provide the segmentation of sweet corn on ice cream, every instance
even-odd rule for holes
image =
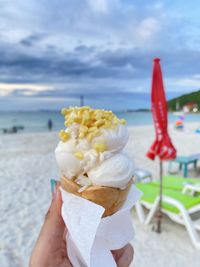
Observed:
[[[103,203],[106,198],[107,194],[115,196],[112,206],[118,206],[122,205],[122,199],[118,196],[123,195],[123,202],[125,199],[125,192],[127,193],[130,186],[133,172],[133,166],[132,161],[127,154],[123,151],[128,139],[128,133],[124,119],[120,119],[110,111],[94,109],[85,106],[65,109],[67,108],[62,109],[62,113],[65,119],[65,123],[66,129],[59,132],[60,141],[56,148],[55,153],[57,162],[61,175],[61,186],[67,191],[79,195],[88,199],[107,208],[108,203]],[[104,215],[109,215],[114,213],[110,206],[110,211],[106,210]],[[113,190],[109,194],[109,188]],[[99,200],[94,199],[98,195]],[[86,197],[88,193],[91,197]]]

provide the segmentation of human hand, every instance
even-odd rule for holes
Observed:
[[[72,267],[72,266],[66,252],[67,252],[66,245],[66,241],[65,239],[67,231],[63,220],[61,214],[61,210],[62,202],[61,193],[57,185],[56,193],[53,194],[53,199],[50,207],[47,213],[46,217],[37,241],[31,256],[29,266],[32,267]],[[128,267],[133,259],[133,247],[129,244],[123,248],[118,250],[112,251],[112,253],[118,267]]]
[[[52,203],[45,217],[44,223],[35,246],[32,253],[29,266],[32,267],[72,267],[66,252],[66,243],[65,239],[66,233],[66,228],[63,220],[61,214],[61,210],[62,202],[61,193],[57,185],[56,191],[53,195]]]
[[[129,267],[133,259],[134,254],[134,250],[132,246],[129,244],[126,245],[126,246],[118,250],[116,250],[112,251],[112,253],[117,265],[117,267]]]

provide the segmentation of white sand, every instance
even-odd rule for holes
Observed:
[[[53,153],[58,140],[57,133],[38,133],[36,134],[25,134],[0,136],[0,186],[1,190],[0,199],[0,266],[5,267],[21,267],[28,266],[29,257],[43,221],[43,219],[49,205],[51,197],[49,179],[54,178],[58,179],[58,171]],[[177,266],[186,267],[191,266],[195,267],[199,266],[199,251],[195,250],[192,245],[185,228],[171,221],[165,216],[163,220],[163,231],[160,236],[151,230],[152,225],[145,227],[140,224],[134,211],[133,212],[133,217],[136,233],[136,237],[133,243],[135,248],[135,257],[133,266],[140,267],[160,267],[164,266],[173,267]],[[158,175],[158,162],[152,162],[145,157],[145,153],[152,142],[154,138],[154,127],[146,126],[136,127],[130,129],[130,138],[127,148],[130,154],[134,157],[135,165],[150,170],[156,178]],[[186,155],[200,152],[200,135],[193,133],[197,124],[191,124],[187,126],[188,132],[177,132],[171,129],[171,136],[179,154]],[[165,171],[167,166],[165,163]]]

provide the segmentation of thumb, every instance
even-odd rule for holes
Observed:
[[[45,220],[40,233],[34,249],[33,254],[40,258],[39,256],[43,253],[47,254],[52,253],[50,252],[56,250],[59,248],[63,241],[63,235],[65,231],[65,225],[61,215],[61,211],[62,201],[61,193],[59,187],[61,185],[57,185],[56,190],[57,191],[53,194],[53,198],[49,209],[45,217]],[[44,257],[44,255],[41,255],[42,256]]]
[[[59,183],[56,187],[56,191],[53,195],[53,197],[51,205],[45,217],[44,225],[43,226],[40,235],[45,241],[49,241],[49,239],[58,240],[58,241],[63,239],[63,234],[65,230],[65,225],[61,215],[62,200],[61,193],[59,188],[60,184]]]

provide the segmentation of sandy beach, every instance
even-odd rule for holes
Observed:
[[[14,135],[0,135],[0,175],[1,187],[0,202],[0,266],[5,267],[23,267],[28,266],[29,257],[37,237],[45,215],[51,200],[50,186],[49,182],[51,178],[58,179],[59,175],[54,156],[54,150],[58,141],[58,136],[56,132],[50,133],[39,133],[35,134],[31,133]],[[135,250],[135,258],[132,266],[137,267],[160,267],[164,266],[173,267],[177,266],[186,267],[191,266],[195,267],[199,266],[199,252],[193,247],[185,228],[171,221],[165,216],[163,220],[163,232],[159,235],[152,231],[152,224],[145,227],[141,225],[134,210],[133,211],[133,221],[135,228],[136,235],[133,243]],[[154,178],[158,178],[158,161],[152,162],[145,157],[145,153],[151,144],[154,138],[154,130],[153,126],[139,126],[129,128],[130,132],[130,136],[128,144],[126,148],[135,162],[135,166],[146,169],[152,172]],[[196,153],[200,153],[200,134],[195,134],[194,131],[198,124],[192,123],[187,125],[185,132],[177,132],[170,125],[170,133],[174,144],[177,149],[179,155],[187,155]],[[167,169],[167,163],[165,163],[164,168],[165,174]],[[190,172],[191,177],[197,174]]]

